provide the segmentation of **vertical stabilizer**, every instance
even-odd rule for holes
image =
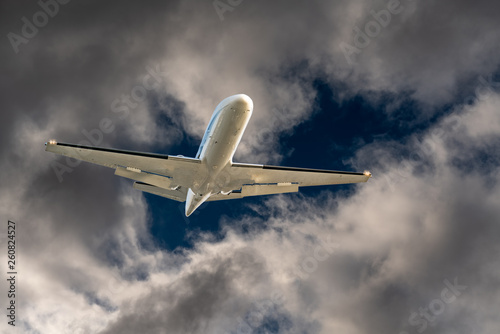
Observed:
[[[185,208],[185,213],[186,217],[188,217],[202,204],[210,197],[211,193],[209,192],[205,194],[197,194],[192,191],[191,188],[189,188],[186,199]]]

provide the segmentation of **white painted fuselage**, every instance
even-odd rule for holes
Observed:
[[[225,99],[216,107],[200,145],[196,158],[200,159],[203,167],[200,171],[193,179],[192,185],[188,191],[185,206],[185,212],[187,217],[206,200],[213,194],[224,192],[220,185],[224,183],[217,179],[223,176],[223,172],[226,168],[230,168],[232,163],[232,159],[252,114],[253,108],[253,102],[246,94],[238,94]]]

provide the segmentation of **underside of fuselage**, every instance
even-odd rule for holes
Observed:
[[[249,121],[253,110],[253,102],[246,94],[238,94],[225,99],[216,107],[200,145],[196,158],[201,160],[200,172],[194,178],[187,194],[185,206],[185,212],[186,216],[190,215],[212,195],[219,194],[226,194],[224,185],[228,185],[227,174],[222,171],[231,166],[234,154]]]

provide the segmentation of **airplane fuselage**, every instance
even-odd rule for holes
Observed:
[[[241,139],[252,114],[253,108],[253,102],[246,94],[238,94],[224,99],[215,109],[200,145],[196,158],[201,160],[201,164],[205,167],[201,171],[193,180],[192,186],[188,191],[185,210],[187,217],[207,199],[213,194],[223,191],[221,187],[222,181],[217,179],[225,168],[230,168],[234,154]]]

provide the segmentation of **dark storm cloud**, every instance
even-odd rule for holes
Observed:
[[[15,54],[7,38],[3,45],[4,73],[8,80],[3,82],[5,118],[14,124],[13,111],[29,114],[38,124],[46,122],[49,115],[65,114],[79,128],[59,129],[53,135],[79,139],[81,130],[94,128],[108,114],[113,100],[130,92],[132,85],[144,75],[146,66],[163,64],[169,75],[165,78],[168,90],[187,102],[187,110],[203,116],[204,122],[186,126],[188,130],[199,136],[214,105],[223,97],[234,92],[231,80],[227,80],[227,73],[238,76],[241,90],[249,91],[256,103],[255,124],[265,128],[265,116],[276,112],[273,108],[285,108],[294,124],[310,112],[313,95],[306,80],[324,75],[335,83],[342,79],[354,92],[366,90],[413,91],[415,96],[423,97],[422,102],[448,101],[457,88],[457,83],[495,69],[494,55],[497,51],[498,30],[490,13],[495,11],[489,6],[478,4],[469,8],[468,2],[426,2],[403,0],[400,5],[402,12],[392,18],[390,23],[361,53],[355,65],[348,64],[340,47],[340,42],[353,43],[353,29],[373,20],[369,10],[385,10],[388,1],[365,2],[361,1],[335,3],[309,2],[306,7],[290,2],[243,2],[224,14],[225,20],[221,22],[211,2],[163,2],[104,4],[71,2],[60,6],[58,14]],[[19,33],[22,26],[21,16],[30,17],[39,10],[39,6],[25,7],[17,3],[8,3],[9,14],[2,22],[2,31]],[[282,72],[303,61],[310,65],[295,76],[279,80]],[[272,124],[279,131],[289,128],[290,122],[280,121]],[[254,140],[254,124],[250,124],[249,145],[260,147]],[[125,132],[130,125],[119,123],[118,131]],[[2,136],[11,135],[12,127],[1,130]],[[140,122],[137,118],[130,117],[126,122]],[[149,113],[136,111],[143,119]],[[208,102],[212,107],[201,106]]]
[[[213,324],[223,315],[228,318],[233,317],[235,318],[247,308],[251,302],[249,298],[250,292],[243,291],[237,286],[258,286],[265,283],[268,278],[266,277],[263,259],[258,257],[253,249],[245,248],[241,249],[233,249],[231,254],[221,254],[198,265],[193,270],[187,269],[186,273],[179,277],[171,284],[154,288],[147,295],[128,307],[131,312],[125,313],[103,333],[135,333],[143,331],[154,333],[202,333],[216,333],[218,329]]]
[[[426,332],[450,330],[498,333],[496,313],[499,265],[494,256],[498,251],[497,174],[498,98],[476,99],[465,110],[460,126],[444,137],[426,133],[399,144],[383,138],[357,152],[354,165],[374,167],[374,178],[348,199],[323,200],[314,206],[307,197],[280,197],[270,200],[270,229],[246,236],[231,232],[231,224],[253,223],[256,217],[245,217],[243,222],[229,222],[227,238],[211,244],[199,240],[193,251],[175,254],[156,249],[148,230],[148,207],[139,193],[129,189],[131,183],[114,178],[112,171],[86,164],[71,167],[66,159],[43,152],[43,143],[51,138],[72,142],[95,139],[101,145],[145,150],[154,145],[166,150],[183,136],[200,137],[214,106],[227,95],[245,92],[255,100],[255,113],[238,155],[253,162],[279,161],[278,136],[308,118],[314,107],[313,80],[319,78],[330,83],[341,101],[359,93],[379,106],[381,94],[393,94],[395,103],[381,112],[397,109],[398,100],[411,98],[427,107],[425,117],[432,117],[443,105],[463,102],[467,94],[475,96],[478,80],[498,69],[499,34],[498,3],[483,1],[401,1],[390,22],[349,62],[340,46],[342,42],[355,46],[356,31],[375,19],[370,11],[388,10],[390,1],[247,1],[233,1],[230,10],[218,14],[212,1],[84,2],[72,1],[59,7],[59,12],[16,52],[8,38],[10,32],[22,35],[23,17],[30,21],[41,8],[36,2],[3,1],[1,15],[1,106],[0,139],[2,178],[2,216],[19,220],[24,267],[23,326],[41,332],[139,332],[183,332],[206,333],[236,332],[246,327],[285,333],[303,332],[348,333],[415,331],[420,327],[410,324],[408,318],[440,297],[446,281],[467,285],[467,289],[439,315]],[[114,101],[141,91],[153,67],[159,83],[142,101],[131,100],[126,117],[112,108]],[[325,258],[318,258],[318,240],[334,234],[341,242],[341,249]],[[55,160],[71,168],[60,183],[52,165]],[[114,129],[107,134],[99,127],[104,118],[111,120]],[[317,270],[306,274],[302,265],[316,262]],[[272,308],[257,307],[255,301],[271,301]],[[242,254],[250,254],[254,260],[247,266]],[[429,140],[431,150],[418,143]],[[272,298],[277,290],[283,298]],[[405,155],[416,150],[419,156]],[[157,122],[161,116],[171,121]],[[258,316],[251,322],[252,310]]]
[[[155,57],[160,47],[156,42],[164,32],[160,29],[151,29],[147,21],[140,18],[147,17],[154,21],[155,16],[169,11],[176,5],[172,2],[158,2],[152,6],[144,6],[132,3],[122,3],[118,6],[111,3],[99,5],[99,10],[95,7],[96,3],[72,2],[60,7],[59,12],[28,44],[22,46],[19,53],[15,55],[7,43],[2,44],[3,60],[2,69],[6,79],[2,81],[2,89],[4,108],[11,114],[17,111],[28,115],[38,123],[45,124],[50,116],[63,114],[72,116],[79,129],[97,126],[98,122],[109,110],[111,101],[122,93],[129,93],[131,87],[123,84],[146,74],[147,61]],[[2,31],[10,30],[17,31],[22,27],[21,17],[30,15],[41,8],[28,8],[17,2],[7,5],[9,16],[2,20]],[[1,135],[8,136],[13,129],[5,128]],[[148,49],[148,53],[130,51],[134,47],[140,50]],[[145,34],[149,38],[139,38]],[[57,109],[62,108],[68,108],[62,111]]]
[[[498,69],[498,63],[493,55],[498,53],[498,46],[490,42],[499,39],[498,22],[493,13],[499,10],[498,5],[483,1],[476,2],[464,1],[401,1],[403,12],[390,23],[361,55],[357,66],[367,69],[366,73],[375,79],[378,84],[386,83],[388,89],[404,89],[415,90],[414,96],[423,101],[438,102],[446,102],[455,97],[460,90],[458,84],[475,79],[480,74],[489,73]],[[377,8],[384,9],[379,3]]]
[[[155,64],[148,63],[161,47],[155,42],[164,33],[162,29],[152,29],[150,24],[176,7],[174,2],[157,2],[147,6],[132,3],[104,4],[97,11],[94,3],[71,2],[59,7],[59,12],[26,44],[21,45],[16,55],[8,43],[2,44],[3,63],[2,98],[2,117],[6,117],[1,129],[4,163],[20,172],[19,166],[24,166],[24,174],[36,177],[18,200],[28,203],[33,213],[45,212],[47,202],[59,203],[50,213],[53,231],[72,231],[84,239],[112,227],[121,220],[120,206],[116,199],[117,181],[109,170],[103,170],[87,164],[76,165],[64,158],[46,160],[43,142],[53,137],[72,142],[87,140],[94,144],[114,142],[117,135],[126,133],[126,121],[120,119],[121,114],[113,113],[110,107],[113,100],[131,92],[132,86],[123,83],[136,81],[140,84],[143,78]],[[2,31],[20,32],[23,23],[20,19],[25,16],[30,19],[34,13],[42,9],[38,6],[24,6],[16,1],[6,5],[5,17],[2,21]],[[19,176],[6,178],[6,186],[11,188],[20,187]],[[101,122],[105,118],[111,120],[114,131],[102,132]],[[26,150],[23,136],[29,137],[36,134],[37,140],[28,144],[31,150]],[[43,167],[32,162],[39,157],[47,162]],[[131,52],[132,47],[149,52]],[[25,123],[30,123],[31,129],[22,130]],[[64,166],[52,164],[49,160],[55,160]],[[42,139],[37,132],[46,133]],[[61,189],[59,181],[65,184]],[[18,139],[13,145],[12,138]]]

